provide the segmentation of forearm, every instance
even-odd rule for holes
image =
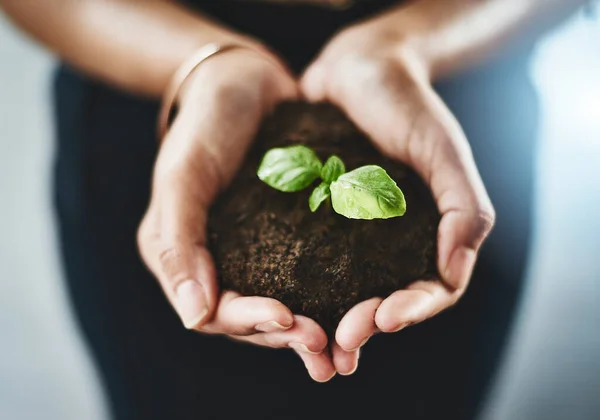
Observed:
[[[420,56],[434,79],[467,67],[514,44],[516,40],[532,39],[584,4],[584,0],[418,0],[389,12],[375,19],[376,23],[385,26],[403,39],[403,45],[407,45]]]
[[[110,84],[132,92],[148,96],[157,97],[162,94],[176,68],[194,51],[206,43],[231,41],[251,43],[256,42],[218,25],[206,18],[168,0],[0,0],[0,7],[25,31],[54,51],[63,59],[75,67]]]

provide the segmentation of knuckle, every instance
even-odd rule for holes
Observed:
[[[378,311],[376,315],[375,321],[377,328],[383,332],[391,332],[395,329],[396,325],[402,322],[398,317],[385,311]]]
[[[163,249],[158,255],[158,262],[161,270],[169,283],[174,287],[179,283],[190,277],[191,271],[188,263],[189,259],[188,257],[189,251],[184,247],[180,245],[175,245]]]
[[[491,204],[487,206],[482,206],[477,213],[477,217],[476,234],[479,238],[483,239],[487,237],[490,233],[495,225],[496,218],[496,214],[494,209]]]
[[[294,321],[293,316],[290,310],[285,307],[274,308],[272,319],[279,324],[285,328],[289,328],[293,325]]]
[[[275,299],[270,299],[267,304],[269,308],[271,315],[277,318],[290,318],[290,321],[293,321],[293,317],[290,310],[281,302]]]

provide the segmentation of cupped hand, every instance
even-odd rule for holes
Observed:
[[[385,298],[376,298],[360,303],[348,312],[338,326],[332,350],[334,364],[340,373],[350,374],[357,365],[348,365],[348,359],[359,350],[373,334],[379,332],[392,333],[410,325],[424,321],[456,303],[466,289],[473,270],[479,248],[494,224],[495,214],[477,169],[467,140],[459,124],[430,84],[428,65],[415,49],[394,31],[374,21],[344,30],[334,38],[305,72],[301,82],[302,93],[311,101],[330,101],[341,107],[360,129],[367,133],[382,152],[413,167],[430,187],[442,217],[438,229],[438,269],[441,277],[436,281],[417,281]]]
[[[138,233],[138,244],[143,259],[160,283],[167,297],[187,328],[210,334],[223,334],[237,340],[274,348],[292,348],[300,355],[313,379],[324,382],[336,373],[327,349],[327,336],[314,320],[294,314],[280,302],[266,297],[244,297],[235,292],[219,290],[214,264],[206,245],[206,226],[209,207],[221,189],[229,183],[240,165],[262,119],[278,102],[296,97],[298,93],[297,83],[276,59],[245,49],[237,49],[215,55],[199,66],[185,84],[179,99],[179,111],[161,146],[154,170],[151,201]]]

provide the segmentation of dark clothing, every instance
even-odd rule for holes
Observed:
[[[260,419],[331,419],[378,418],[471,420],[498,365],[520,292],[530,236],[534,149],[538,105],[528,75],[526,55],[506,58],[437,85],[437,89],[461,123],[472,145],[477,163],[498,212],[497,227],[484,247],[469,290],[458,306],[431,320],[398,333],[374,337],[363,351],[358,371],[352,377],[337,377],[328,384],[312,383],[299,359],[290,351],[266,349],[235,343],[224,338],[186,332],[154,279],[143,266],[135,246],[136,230],[148,203],[152,167],[157,151],[155,132],[158,105],[115,90],[85,78],[63,66],[55,82],[58,153],[56,167],[56,201],[66,279],[80,324],[100,372],[115,420]],[[393,2],[389,1],[367,1],[344,11],[330,11],[315,7],[300,7],[214,0],[194,3],[234,28],[258,35],[286,58],[297,72],[302,69],[336,30]]]

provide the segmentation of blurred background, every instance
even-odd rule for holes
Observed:
[[[542,98],[543,118],[538,166],[538,187],[535,241],[528,272],[529,279],[527,290],[503,365],[481,420],[600,420],[600,25],[600,19],[579,14],[541,41],[531,72]],[[63,287],[53,224],[50,181],[53,156],[53,132],[50,103],[50,78],[54,63],[51,56],[25,39],[0,14],[0,420],[103,420],[107,418],[93,366],[79,337]]]

